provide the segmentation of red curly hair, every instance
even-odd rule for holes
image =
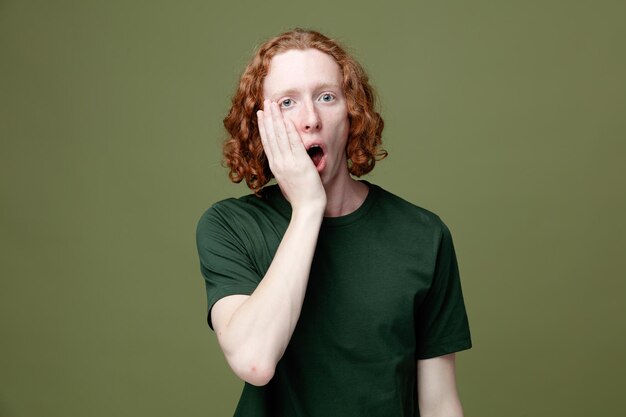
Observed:
[[[277,54],[294,49],[316,49],[329,55],[338,63],[343,75],[343,91],[346,98],[348,115],[350,125],[346,150],[349,172],[353,175],[359,177],[371,171],[377,161],[387,157],[387,152],[381,148],[384,123],[379,113],[375,111],[375,95],[368,81],[368,76],[358,62],[353,58],[335,41],[315,31],[297,28],[270,39],[262,44],[243,72],[229,112],[223,122],[229,136],[223,144],[224,163],[230,169],[229,176],[233,182],[238,183],[245,179],[248,187],[256,193],[273,178],[261,141],[258,129],[256,113],[261,107],[263,99],[263,82],[269,70],[271,59]]]

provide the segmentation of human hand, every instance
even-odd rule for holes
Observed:
[[[276,102],[265,100],[263,110],[259,110],[257,114],[259,131],[263,147],[269,163],[270,168],[279,186],[285,197],[290,203],[294,211],[303,208],[324,209],[326,205],[326,194],[319,175],[315,166],[307,153],[301,138],[292,121],[285,118]]]

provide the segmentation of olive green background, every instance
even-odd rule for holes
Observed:
[[[626,337],[625,273],[626,207],[626,5],[621,1],[574,2],[570,1],[300,2],[116,1],[0,1],[0,274],[0,417],[166,416],[232,416],[242,383],[231,374],[205,321],[206,304],[193,235],[198,218],[213,201],[248,192],[243,186],[230,184],[220,163],[221,124],[241,70],[259,41],[295,26],[314,27],[343,42],[366,67],[378,92],[385,123],[384,142],[390,155],[366,178],[440,215],[453,230],[475,347],[458,355],[458,381],[466,416],[623,416]]]

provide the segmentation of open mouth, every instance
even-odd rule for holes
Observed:
[[[312,145],[307,151],[308,154],[311,159],[316,167],[319,165],[324,155],[324,153],[322,149],[319,145]]]

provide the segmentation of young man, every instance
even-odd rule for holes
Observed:
[[[246,382],[235,416],[284,416],[462,416],[462,410],[456,390],[454,352],[472,347],[451,235],[443,222],[433,213],[413,205],[372,184],[352,178],[369,172],[387,153],[380,149],[383,120],[374,109],[374,96],[363,69],[336,42],[316,32],[296,29],[264,42],[244,72],[224,123],[230,137],[224,144],[225,160],[235,183],[244,179],[255,194],[214,204],[201,218],[197,230],[197,244],[208,296],[209,320],[231,369]],[[265,186],[273,176],[278,185]]]

